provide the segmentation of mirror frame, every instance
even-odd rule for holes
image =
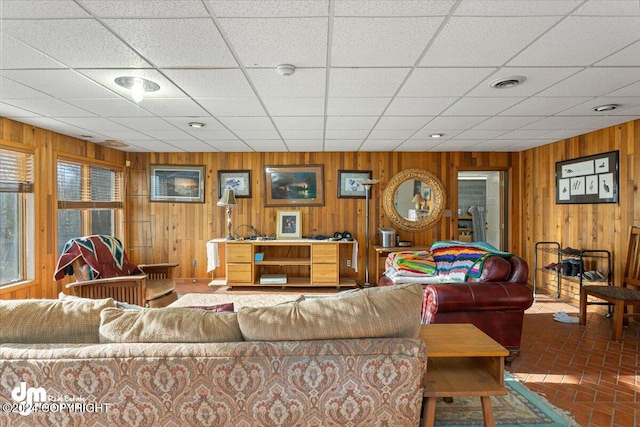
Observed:
[[[446,191],[440,179],[434,174],[426,170],[419,168],[410,168],[402,171],[393,176],[389,181],[383,192],[383,207],[387,216],[394,225],[405,231],[415,232],[426,230],[434,226],[442,217],[446,203]],[[409,180],[419,180],[427,184],[431,188],[432,200],[432,209],[428,217],[422,220],[416,221],[410,221],[398,213],[395,207],[395,195],[400,185]]]

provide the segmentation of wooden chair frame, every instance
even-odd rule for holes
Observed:
[[[587,306],[597,304],[602,305],[602,302],[589,301],[587,297],[591,296],[605,301],[613,307],[613,337],[615,341],[622,341],[623,324],[628,324],[628,318],[640,317],[640,312],[634,312],[633,307],[640,307],[640,227],[632,226],[631,228],[626,262],[622,281],[619,286],[607,286],[583,285],[580,290],[580,312],[579,323],[586,326]]]

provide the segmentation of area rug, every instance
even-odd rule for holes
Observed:
[[[570,415],[560,409],[553,406],[546,399],[529,389],[510,373],[505,372],[505,384],[508,391],[508,395],[491,397],[491,404],[496,425],[509,427],[524,426],[551,427],[580,427]],[[452,403],[447,403],[439,398],[436,405],[435,426],[483,426],[483,418],[480,397],[455,397]]]

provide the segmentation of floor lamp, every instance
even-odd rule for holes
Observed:
[[[365,187],[365,228],[365,282],[363,283],[363,287],[370,287],[369,278],[369,244],[370,240],[369,213],[369,207],[370,191],[372,186],[380,181],[376,179],[365,179],[360,182]]]

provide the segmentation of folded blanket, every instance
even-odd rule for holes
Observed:
[[[508,257],[513,255],[510,253],[501,251],[486,242],[470,242],[470,243],[455,241],[439,241],[432,244],[431,253],[437,265],[437,274],[442,277],[443,281],[462,282],[466,281],[468,277],[477,278],[481,276],[484,262],[489,256],[497,256]]]
[[[429,251],[419,251],[415,252],[411,251],[404,251],[402,252],[395,252],[388,255],[385,265],[387,271],[388,270],[393,269],[395,275],[400,276],[431,275],[435,275],[436,271],[436,263]]]

